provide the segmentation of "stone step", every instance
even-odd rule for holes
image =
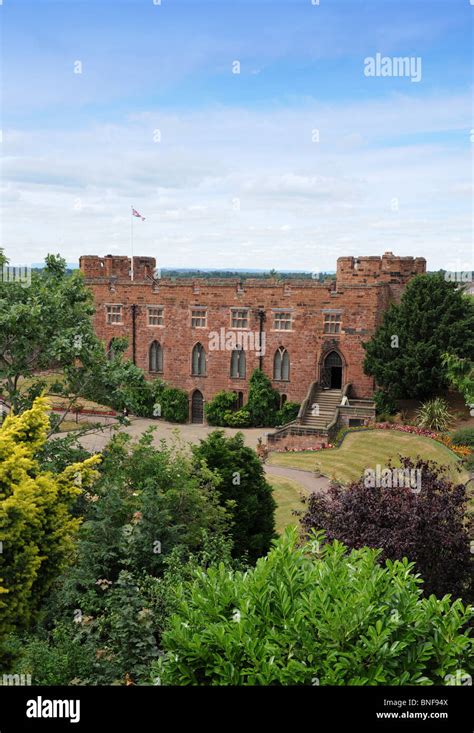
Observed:
[[[311,408],[305,412],[305,415],[318,417],[318,416],[323,414],[327,415],[334,414],[335,410],[330,409],[326,408],[321,408],[319,405],[319,410],[316,410],[314,414]]]
[[[307,420],[303,420],[303,425],[328,425],[332,421],[330,420],[326,420],[325,418],[317,417],[309,417],[305,419]]]

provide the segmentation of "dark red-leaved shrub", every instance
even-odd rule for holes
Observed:
[[[352,548],[370,547],[382,549],[381,562],[407,557],[416,563],[416,571],[423,577],[425,595],[435,594],[438,598],[448,593],[469,603],[473,600],[472,577],[474,557],[470,550],[469,530],[466,510],[468,499],[466,485],[455,484],[449,479],[445,468],[433,462],[401,457],[402,467],[411,470],[420,470],[421,474],[410,474],[421,477],[421,488],[418,492],[407,486],[387,488],[370,487],[364,477],[347,487],[333,486],[327,494],[312,494],[307,501],[307,508],[300,522],[305,538],[311,529],[325,529],[328,542],[337,539]]]

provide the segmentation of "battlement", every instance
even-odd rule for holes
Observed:
[[[395,284],[404,284],[417,274],[422,274],[426,272],[426,260],[422,257],[402,257],[396,256],[391,252],[385,252],[382,256],[346,257],[340,257],[337,261],[337,285],[364,284],[373,284],[377,282]]]
[[[379,283],[385,283],[391,285],[405,285],[414,275],[426,273],[426,262],[425,258],[402,257],[396,256],[391,252],[386,252],[382,256],[340,257],[337,261],[337,286],[348,285],[371,285]],[[126,256],[110,255],[103,257],[92,255],[85,255],[80,257],[80,268],[86,278],[92,280],[113,278],[132,281],[132,259]],[[133,257],[133,279],[137,282],[143,282],[153,277],[156,267],[156,261],[154,257]],[[262,287],[275,285],[259,280],[248,280],[247,284]],[[312,286],[320,286],[320,283],[312,282]]]
[[[120,279],[126,279],[131,280],[132,268],[132,259],[126,256],[107,255],[103,257],[92,255],[85,255],[80,257],[79,261],[81,270],[86,278],[90,279],[107,278],[114,277]],[[149,277],[152,277],[156,267],[156,260],[152,257],[133,257],[133,274],[134,280],[142,281]]]

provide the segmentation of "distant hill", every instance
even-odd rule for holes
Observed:
[[[160,268],[162,277],[175,278],[218,278],[222,279],[231,278],[262,278],[279,277],[289,279],[317,279],[321,281],[327,278],[333,279],[336,273],[332,270],[319,273],[317,278],[313,277],[313,273],[309,271],[299,270],[275,270],[235,268],[231,269],[193,268],[166,268]],[[40,270],[45,267],[45,263],[33,263],[31,266],[33,270]],[[78,263],[67,263],[67,271],[78,270]]]

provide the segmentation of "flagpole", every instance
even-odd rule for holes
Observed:
[[[134,279],[134,267],[133,246],[133,206],[131,206],[131,281],[135,280]]]

